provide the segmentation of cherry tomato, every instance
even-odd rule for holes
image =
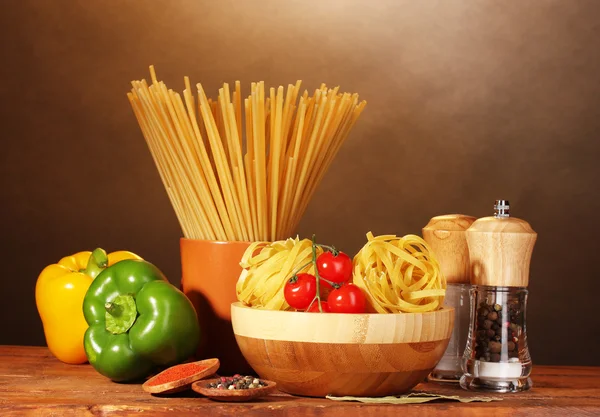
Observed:
[[[303,310],[307,308],[315,297],[316,295],[316,277],[313,275],[305,273],[301,273],[290,279],[286,284],[284,288],[284,296],[287,303],[293,308]]]
[[[364,313],[366,309],[366,299],[361,289],[357,286],[351,283],[342,285],[340,288],[332,290],[328,298],[328,304],[332,313]]]
[[[341,283],[349,281],[352,276],[352,261],[348,255],[340,251],[336,257],[332,252],[323,252],[317,259],[317,269],[320,276],[329,281],[337,283]]]
[[[315,301],[310,308],[311,309],[305,310],[308,312],[321,312],[319,309],[318,302],[319,301]],[[331,312],[330,308],[327,302],[325,301],[321,301],[322,312],[324,313],[326,313]]]

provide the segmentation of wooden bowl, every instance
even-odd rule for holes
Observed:
[[[258,388],[250,389],[228,390],[211,388],[207,388],[208,383],[217,382],[221,378],[216,378],[214,379],[201,380],[192,384],[192,390],[205,396],[217,401],[232,402],[239,402],[250,401],[257,398],[265,396],[274,391],[276,387],[276,383],[272,381],[262,380],[262,382],[266,383],[266,386]]]
[[[233,329],[237,342],[244,357],[262,379],[275,381],[279,390],[296,395],[322,397],[326,395],[381,396],[402,394],[422,382],[443,356],[452,332],[454,321],[454,309],[446,307],[438,311],[425,313],[381,314],[345,314],[290,312],[253,309],[234,302],[231,308]]]

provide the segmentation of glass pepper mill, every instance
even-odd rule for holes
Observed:
[[[470,268],[469,255],[465,232],[477,218],[460,214],[452,214],[433,217],[423,229],[423,238],[429,245],[439,261],[441,270],[447,282],[446,294],[444,304],[453,307],[455,312],[454,328],[447,348],[442,358],[428,377],[428,381],[458,383],[463,373],[461,366],[462,358],[468,335],[470,320],[470,300],[469,296],[470,284]]]
[[[471,265],[470,316],[470,325],[468,339],[462,362],[464,374],[459,383],[463,389],[502,392],[516,392],[529,389],[532,385],[530,377],[532,364],[527,343],[526,322],[526,305],[527,301],[530,261],[537,235],[526,221],[512,217],[509,213],[509,202],[505,200],[496,200],[494,208],[494,216],[481,218],[474,222],[466,232]]]

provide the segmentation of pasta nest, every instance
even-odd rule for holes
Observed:
[[[354,258],[353,282],[363,289],[372,308],[379,313],[418,313],[433,311],[442,307],[445,295],[446,281],[442,273],[438,262],[430,248],[421,237],[414,235],[407,235],[403,237],[398,237],[394,235],[383,235],[375,237],[370,231],[367,235],[368,241]]]
[[[273,310],[290,310],[291,308],[284,299],[284,288],[287,282],[292,276],[294,272],[315,274],[314,264],[310,262],[312,258],[312,241],[308,239],[301,240],[297,237],[281,241],[277,241],[272,243],[258,242],[251,244],[245,252],[240,263],[243,269],[236,285],[237,298],[246,305],[257,308]],[[316,250],[317,256],[324,252],[321,248],[317,246]]]

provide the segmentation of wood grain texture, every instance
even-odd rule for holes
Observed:
[[[351,395],[356,396],[381,396],[405,393],[426,378],[442,356],[450,338],[434,342],[391,344],[338,344],[276,341],[235,336],[239,345],[247,360],[261,378],[268,379],[276,381],[280,390],[287,393],[306,396],[323,397],[329,394],[339,396]]]
[[[466,232],[466,237],[468,245],[471,265],[471,283],[477,285],[523,287],[527,287],[529,283],[530,262],[537,237],[537,234],[526,221],[516,218],[505,218],[485,217],[475,221]]]
[[[237,302],[232,304],[231,309],[233,330],[235,335],[253,338],[297,342],[382,344],[428,342],[442,340],[448,338],[452,331],[454,320],[454,308],[446,307],[437,311],[424,313],[374,314],[317,314],[301,312],[265,310],[247,307]]]
[[[433,217],[429,222],[422,230],[424,240],[429,244],[440,264],[442,272],[448,283],[470,283],[471,267],[470,269],[469,254],[465,232],[475,221],[475,217],[459,214],[451,214]]]
[[[232,306],[232,323],[237,342],[244,357],[261,378],[276,381],[280,390],[292,394],[321,397],[328,395],[380,396],[404,393],[424,379],[441,358],[447,346],[452,332],[454,320],[454,310],[449,308],[427,313],[375,314],[323,314],[262,310],[247,307],[235,302]]]
[[[250,403],[226,404],[214,402],[191,391],[167,397],[152,396],[144,392],[139,384],[116,384],[96,373],[90,365],[67,365],[53,358],[47,348],[35,347],[0,346],[0,415],[61,416],[132,416],[141,413],[156,416],[197,416],[202,415],[229,416],[241,413],[250,416],[271,416],[284,415],[288,417],[337,416],[359,415],[370,417],[397,417],[400,413],[405,417],[430,415],[475,417],[484,415],[505,416],[525,415],[530,416],[591,416],[600,414],[600,367],[560,367],[534,366],[533,374],[534,388],[528,392],[501,396],[502,402],[461,404],[445,402],[404,406],[382,405],[366,405],[355,403],[340,403],[324,399],[295,397],[279,392]],[[474,396],[479,394],[464,391],[456,386],[422,383],[415,389],[447,395]]]
[[[195,382],[191,387],[192,390],[202,395],[218,401],[231,402],[242,402],[254,400],[254,399],[268,395],[276,390],[277,384],[272,381],[262,380],[266,385],[260,388],[227,390],[223,389],[207,388],[208,384],[221,381],[219,378],[214,378]]]

